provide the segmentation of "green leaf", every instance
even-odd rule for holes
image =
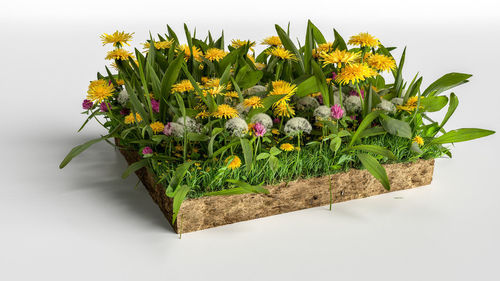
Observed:
[[[444,118],[439,126],[439,128],[443,128],[449,119],[453,114],[458,106],[459,102],[458,97],[453,93],[451,93],[450,96],[448,109],[446,114]],[[438,129],[436,132],[436,134],[438,130],[439,131]]]
[[[308,23],[310,25],[312,32],[314,38],[317,43],[320,44],[326,43],[326,39],[325,38],[319,29],[309,20]]]
[[[426,112],[433,112],[440,111],[448,102],[448,97],[444,96],[431,96],[424,98],[420,99],[420,106],[423,106],[423,111]]]
[[[253,159],[252,161],[253,155],[253,151],[252,146],[249,140],[245,138],[240,138],[243,154],[245,160],[246,168],[247,172],[250,172],[252,165]]]
[[[311,76],[303,81],[297,86],[297,90],[294,96],[299,97],[297,98],[303,97],[309,94],[318,92],[320,91],[319,86],[318,88],[319,83],[317,80],[316,76]]]
[[[412,135],[412,131],[410,125],[406,122],[386,116],[385,114],[381,114],[382,118],[381,123],[385,130],[389,133],[393,135],[411,139]]]
[[[331,151],[335,153],[337,152],[341,145],[341,138],[338,136],[336,136],[336,137],[332,139],[329,146]]]
[[[396,96],[399,97],[401,96],[402,87],[403,83],[402,73],[405,60],[406,51],[406,47],[405,47],[402,54],[399,64],[396,71],[393,71],[393,74],[395,79],[394,84],[394,88],[397,92],[396,91]]]
[[[381,113],[383,111],[378,110],[370,112],[368,115],[367,114],[352,137],[351,141],[349,144],[349,146],[351,146],[360,138],[360,134],[368,127],[371,125],[372,121],[376,119]]]
[[[267,111],[273,104],[285,96],[287,95],[269,95],[262,99],[262,103],[264,107],[260,108],[255,108],[251,109],[246,118],[247,122],[255,115],[259,113],[263,113]]]
[[[276,172],[279,167],[279,160],[276,156],[272,155],[269,158],[269,163],[270,167],[273,172]]]
[[[368,154],[361,153],[357,153],[356,155],[366,169],[383,185],[386,190],[390,190],[390,185],[388,177],[385,168],[372,156]]]
[[[491,135],[495,133],[495,131],[475,128],[460,128],[462,129],[453,130],[446,133],[432,140],[429,144],[441,144],[461,142],[467,141],[487,136]]]
[[[219,127],[212,129],[212,133],[208,146],[208,156],[211,157],[212,157],[213,153],[213,147],[216,136],[224,130],[223,128],[217,128]]]
[[[182,64],[184,60],[184,57],[180,55],[169,65],[163,77],[162,78],[161,83],[160,98],[166,98],[168,93],[169,93],[172,85],[174,84],[178,77]]]
[[[334,38],[335,38],[332,49],[334,50],[336,49],[343,50],[347,50],[347,46],[344,40],[340,35],[334,28]]]
[[[149,160],[147,159],[142,159],[129,165],[127,169],[123,172],[122,177],[123,179],[127,178],[130,174],[142,168],[147,166]]]
[[[82,125],[77,132],[80,132],[90,120],[91,119],[100,111],[96,110],[95,111],[91,113]]]
[[[389,150],[387,148],[376,145],[356,145],[358,146],[353,146],[345,150],[356,150],[373,153],[386,157],[390,159],[396,159],[396,158],[393,153]]]
[[[262,185],[263,184],[255,185],[251,185],[245,182],[233,179],[228,179],[225,181],[233,184],[237,186],[245,189],[253,193],[258,193],[269,194],[269,191],[266,189],[261,187]]]
[[[315,61],[311,61],[311,65],[313,70],[313,72],[316,78],[316,83],[318,88],[319,88],[323,98],[323,103],[327,106],[331,105],[330,104],[330,99],[328,87],[326,83],[326,78],[321,68]]]
[[[183,185],[178,188],[175,191],[173,195],[173,213],[172,224],[175,223],[176,219],[182,203],[184,200],[188,192],[190,191],[191,187],[186,185]]]
[[[122,126],[117,126],[116,128],[112,130],[109,134],[101,137],[102,138],[95,139],[88,141],[83,144],[77,146],[72,149],[71,150],[62,161],[59,166],[60,169],[64,168],[72,159],[87,149],[94,144],[103,140],[110,138],[116,132],[121,129]]]
[[[298,63],[300,67],[301,73],[299,74],[304,74],[305,70],[304,64],[303,63],[302,56],[299,52],[298,50],[284,30],[278,25],[275,25],[276,30],[279,37],[284,47],[295,55],[298,61]]]
[[[376,127],[369,128],[364,130],[359,136],[361,138],[369,137],[373,136],[380,135],[387,133],[383,127],[379,126],[374,126]]]
[[[235,184],[238,187],[223,190],[205,193],[204,196],[209,196],[230,195],[240,194],[251,193],[258,193],[269,194],[269,191],[267,189],[263,188],[259,185],[260,186],[253,186],[241,181],[238,181],[229,179],[225,181]]]
[[[166,190],[166,194],[170,197],[174,196],[174,194],[173,190],[177,189],[177,188],[180,184],[184,178],[189,168],[194,162],[193,161],[189,161],[181,164],[177,167],[174,173]]]
[[[439,95],[438,94],[447,90],[468,82],[468,78],[472,76],[471,74],[457,73],[453,72],[454,73],[449,73],[444,75],[427,87],[421,96],[435,95]]]
[[[269,158],[271,155],[269,153],[263,152],[259,154],[258,154],[256,158],[256,162],[257,161]]]
[[[272,156],[276,156],[280,154],[282,151],[276,147],[275,146],[271,147],[270,152],[270,153]]]

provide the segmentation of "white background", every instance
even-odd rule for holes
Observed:
[[[398,46],[397,58],[404,46],[408,47],[404,76],[409,80],[419,71],[424,77],[424,87],[445,73],[455,71],[475,74],[469,83],[456,89],[461,104],[446,128],[479,127],[500,131],[498,76],[500,33],[499,7],[496,1],[276,1],[157,1],[45,1],[2,1],[0,8],[1,177],[0,200],[0,280],[499,280],[500,188],[498,181],[499,137],[495,136],[456,145],[453,159],[437,159],[434,181],[431,186],[333,205],[333,213],[322,207],[186,234],[179,240],[141,185],[134,189],[137,179],[134,175],[123,181],[120,176],[126,165],[121,156],[105,143],[97,144],[77,158],[62,171],[56,167],[71,147],[105,132],[93,123],[80,133],[75,133],[85,117],[79,114],[87,85],[103,67],[105,53],[110,48],[102,47],[98,35],[118,29],[135,33],[135,47],[151,33],[165,32],[167,22],[181,35],[184,21],[203,35],[209,29],[218,35],[223,27],[228,40],[234,38],[259,40],[274,33],[274,22],[284,26],[290,21],[293,36],[302,38],[308,17],[333,41],[333,26],[346,38],[359,32],[369,32],[380,38],[385,45]]]

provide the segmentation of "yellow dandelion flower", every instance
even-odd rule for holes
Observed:
[[[332,52],[328,53],[323,51],[320,55],[320,57],[323,62],[324,66],[326,66],[330,64],[337,64],[337,66],[341,66],[339,65],[343,63],[346,64],[350,64],[354,62],[361,57],[359,52],[355,53],[344,50],[341,50],[337,49]]]
[[[217,107],[217,111],[213,113],[213,116],[220,118],[228,119],[233,118],[238,116],[238,114],[237,110],[229,105],[225,104],[222,104]]]
[[[188,80],[183,80],[178,83],[174,84],[171,89],[172,91],[173,92],[182,93],[194,90],[194,88],[190,81]]]
[[[280,134],[278,129],[275,129],[275,128],[271,130],[271,133],[274,134],[279,135]]]
[[[249,45],[251,51],[253,51],[253,47],[255,46],[255,42],[251,42],[250,40],[245,40],[233,39],[231,42],[231,46],[235,48],[239,48],[246,45]]]
[[[377,75],[377,72],[365,64],[356,63],[354,64],[346,65],[340,72],[337,76],[336,79],[337,82],[343,84],[343,85],[351,83],[358,83],[359,81],[363,81],[367,78]]]
[[[109,44],[113,44],[114,47],[119,46],[123,46],[123,44],[129,45],[128,42],[132,40],[132,35],[135,33],[125,33],[124,31],[120,32],[116,30],[113,34],[109,34],[103,33],[100,37],[103,43],[103,45]]]
[[[100,103],[105,100],[106,100],[113,95],[114,89],[113,85],[111,85],[107,82],[103,80],[98,80],[90,83],[89,88],[87,92],[87,99],[88,99],[94,102]]]
[[[422,137],[417,135],[417,137],[416,135],[413,139],[413,143],[417,143],[420,147],[421,146],[424,144],[424,141]]]
[[[205,53],[205,58],[211,61],[219,61],[224,58],[227,54],[225,51],[217,48],[209,48]]]
[[[248,98],[243,101],[243,105],[248,108],[248,107],[255,108],[264,108],[264,105],[262,104],[262,100],[260,97],[256,96],[251,96],[253,97]]]
[[[117,85],[121,86],[125,84],[125,81],[122,79],[118,79],[114,81],[118,84]]]
[[[278,46],[282,45],[282,43],[279,37],[280,36],[271,36],[264,39],[261,44],[264,45],[274,46]]]
[[[312,50],[313,57],[318,58],[322,52],[329,52],[333,47],[333,42],[326,42],[328,43],[323,43],[318,45],[318,47]]]
[[[240,158],[239,157],[235,155],[232,155],[225,159],[225,163],[228,164],[228,168],[232,170],[234,170],[240,167],[242,163]]]
[[[129,57],[132,57],[132,53],[129,52],[123,49],[115,49],[113,50],[108,52],[106,57],[104,58],[107,60],[128,60]]]
[[[125,116],[124,120],[125,124],[132,124],[136,122],[134,121],[140,122],[142,121],[142,117],[137,113],[135,115],[135,119],[133,113],[128,114],[130,115]]]
[[[281,59],[288,60],[296,60],[296,58],[294,54],[282,47],[273,47],[267,51],[267,53],[273,56],[277,57]]]
[[[356,35],[353,36],[349,39],[348,44],[363,47],[377,47],[380,43],[378,39],[371,35],[367,33],[360,33]]]
[[[181,145],[177,145],[174,147],[176,151],[183,151],[183,146]]]
[[[414,97],[410,97],[404,105],[398,105],[396,106],[398,110],[405,111],[409,112],[410,113],[414,111],[417,107],[418,101],[418,97],[416,96],[412,96]],[[419,107],[422,108],[422,106]]]
[[[284,143],[280,145],[280,149],[287,152],[292,151],[294,150],[294,146],[292,144],[288,143]]]
[[[204,119],[210,117],[210,113],[205,110],[204,110],[200,112],[195,116],[195,118],[200,119]]]
[[[152,123],[149,125],[151,128],[153,132],[154,133],[156,134],[162,132],[164,128],[164,124],[158,121],[157,121],[153,123]]]
[[[191,51],[188,45],[184,44],[179,46],[178,47],[178,52],[183,52],[185,57],[186,62],[191,56]],[[202,52],[196,46],[192,46],[192,51],[194,59],[199,62],[202,62]]]
[[[288,102],[293,95],[296,91],[297,90],[296,85],[290,83],[282,80],[277,80],[279,81],[274,81],[272,82],[273,90],[268,94],[271,95],[286,95],[283,97],[274,104],[273,107],[279,105],[277,104]]]
[[[276,103],[273,105],[274,109],[274,113],[276,116],[283,117],[287,117],[289,118],[294,116],[295,114],[294,108],[286,102],[282,102],[280,103]]]
[[[257,70],[261,70],[265,68],[266,66],[266,64],[262,63],[256,63],[254,64]]]
[[[203,96],[208,96],[206,95],[214,96],[221,95],[224,90],[225,90],[225,86],[223,85],[221,86],[217,86],[209,88],[203,90]]]
[[[373,54],[366,58],[366,61],[369,66],[377,70],[382,71],[388,71],[392,70],[396,67],[396,63],[393,58],[384,55],[378,54]]]
[[[227,97],[234,98],[238,98],[239,96],[237,92],[235,91],[229,91],[225,93],[226,98]]]
[[[204,85],[206,87],[215,87],[219,86],[220,82],[220,79],[218,78],[210,78],[212,79],[205,80]],[[203,78],[202,81],[203,83]]]
[[[172,39],[170,40],[164,41],[160,41],[154,42],[154,44],[155,48],[159,50],[163,49],[167,49],[171,48],[174,42],[174,40]],[[150,47],[150,42],[147,42],[143,44],[145,49],[149,49]]]

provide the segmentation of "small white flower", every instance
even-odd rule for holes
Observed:
[[[258,113],[251,118],[251,123],[259,123],[263,125],[267,130],[269,130],[271,129],[273,125],[273,121],[270,116],[264,113]]]
[[[315,98],[308,96],[301,98],[297,101],[296,106],[297,106],[297,110],[305,110],[314,109],[320,106],[318,101]]]
[[[233,135],[239,137],[243,137],[246,133],[248,130],[248,125],[245,121],[245,120],[239,117],[236,117],[229,120],[225,123],[225,129]]]
[[[170,122],[165,125],[164,131],[163,131],[165,135],[170,136],[170,135],[175,137],[182,138],[183,138],[184,134],[184,126],[180,124],[174,122]]]
[[[349,96],[348,99],[347,97],[343,103],[343,104],[345,107],[347,112],[351,113],[355,113],[361,111],[361,102],[359,96]]]
[[[118,99],[117,97],[118,102],[122,105],[120,106],[125,106],[129,98],[128,92],[124,89],[118,94]]]
[[[290,135],[296,135],[300,133],[301,132],[308,134],[312,131],[312,127],[308,120],[304,118],[300,117],[294,117],[287,121],[285,125],[284,130],[285,134]]]
[[[394,104],[389,101],[385,100],[386,99],[381,99],[381,102],[378,104],[377,104],[376,108],[390,113],[394,113],[396,112],[396,108]]]

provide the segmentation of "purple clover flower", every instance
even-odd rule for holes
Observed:
[[[111,105],[109,109],[107,105],[105,102],[102,102],[100,105],[100,111],[103,112],[108,112],[111,107]]]
[[[169,122],[164,126],[163,133],[167,136],[173,135],[172,134],[172,126],[171,122]]]
[[[92,108],[93,104],[93,102],[87,99],[84,99],[82,103],[82,107],[83,109],[88,110]]]
[[[126,108],[122,108],[119,113],[120,113],[120,115],[124,116],[129,115],[130,111],[130,110]]]
[[[147,146],[143,148],[142,153],[142,154],[146,156],[146,155],[150,155],[154,153],[153,152],[152,148],[151,148],[148,146]]]
[[[278,118],[274,118],[273,121],[273,123],[277,124],[280,123],[281,120]]]
[[[155,100],[156,99],[151,99],[151,103],[152,109],[154,112],[159,113],[159,109],[160,105],[159,101]]]
[[[253,126],[254,133],[256,137],[262,137],[266,133],[266,129],[265,126],[260,123],[255,123],[254,128]]]
[[[338,104],[334,104],[331,108],[331,117],[337,120],[342,118],[343,114],[344,114],[344,110]]]

